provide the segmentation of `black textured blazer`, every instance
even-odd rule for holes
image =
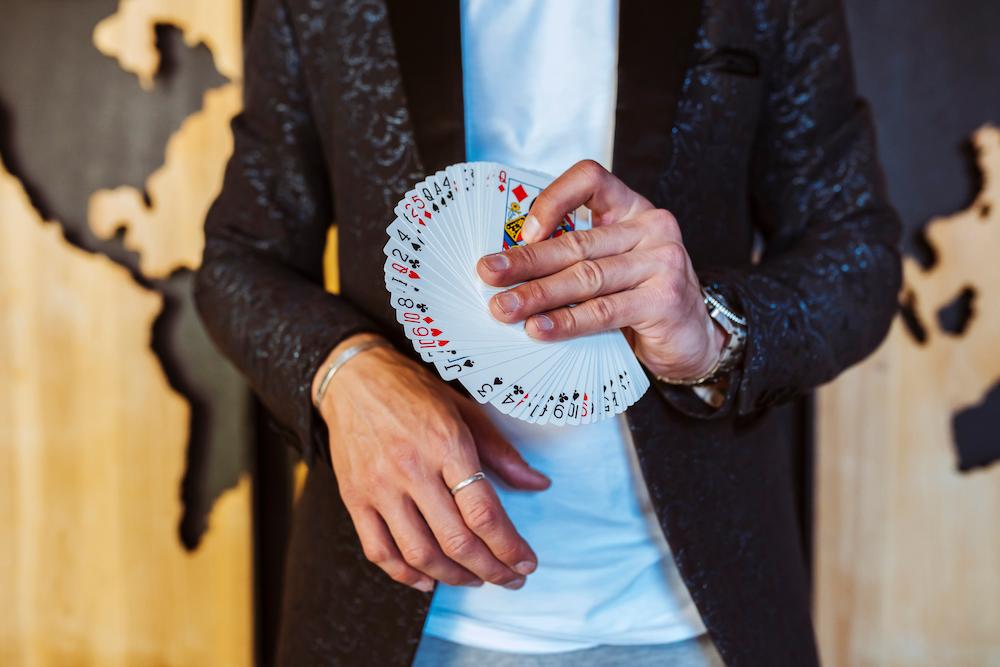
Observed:
[[[897,217],[886,200],[868,111],[856,95],[842,9],[836,0],[679,0],[670,3],[621,0],[619,82],[613,171],[632,188],[677,215],[691,259],[703,282],[715,284],[749,319],[748,346],[723,408],[714,412],[687,390],[657,385],[627,412],[645,481],[684,580],[720,653],[729,665],[808,666],[818,663],[809,608],[807,569],[796,508],[792,463],[801,438],[794,400],[869,354],[882,339],[894,314],[900,278]],[[234,121],[235,149],[222,192],[207,220],[205,256],[197,281],[197,303],[213,338],[244,375],[312,467],[294,521],[278,660],[285,665],[408,666],[418,642],[430,596],[394,583],[364,557],[330,471],[326,429],[309,401],[310,381],[330,349],[353,332],[376,331],[403,343],[383,283],[381,250],[394,204],[414,181],[465,157],[458,3],[372,0],[258,0],[248,45],[245,112]],[[323,291],[321,262],[327,231],[333,222],[339,226],[341,293]]]

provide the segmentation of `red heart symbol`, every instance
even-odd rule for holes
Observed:
[[[442,332],[440,329],[432,328],[431,331],[433,337],[435,337],[439,336]]]
[[[439,341],[438,342],[439,346],[443,347],[447,345],[450,341],[446,340],[441,340]]]
[[[421,277],[414,271],[410,270],[409,273],[409,277],[412,279],[418,279]]]

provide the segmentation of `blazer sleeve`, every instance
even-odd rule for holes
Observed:
[[[764,255],[755,266],[701,270],[702,282],[718,288],[748,319],[748,338],[742,366],[734,372],[722,407],[714,410],[686,389],[657,384],[672,404],[692,416],[707,418],[747,414],[798,395],[828,381],[875,350],[885,336],[896,311],[901,272],[898,248],[900,221],[888,201],[876,153],[873,126],[868,108],[856,93],[844,14],[838,0],[791,0],[779,34],[767,77],[765,99],[751,163],[751,207],[764,239]]]
[[[277,422],[293,432],[306,462],[329,461],[325,426],[310,402],[311,381],[325,357],[338,342],[360,331],[377,331],[377,327],[347,300],[324,290],[322,258],[332,218],[331,194],[320,139],[310,111],[308,90],[287,9],[281,0],[261,0],[255,13],[247,47],[244,112],[233,121],[234,149],[221,192],[206,219],[204,258],[195,280],[196,304],[215,345],[236,365]]]

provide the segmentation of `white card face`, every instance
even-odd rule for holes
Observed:
[[[614,331],[553,343],[538,342],[526,334],[522,323],[506,324],[496,321],[489,312],[487,300],[501,290],[484,285],[474,269],[481,256],[523,245],[522,229],[536,199],[553,180],[549,176],[494,163],[478,162],[455,164],[423,180],[403,195],[394,210],[396,218],[388,224],[384,256],[385,285],[399,325],[423,360],[433,365],[444,380],[459,380],[477,402],[490,403],[509,416],[537,424],[576,425],[613,417],[638,400],[650,384],[621,331]],[[582,208],[566,214],[553,236],[590,228],[590,212]]]

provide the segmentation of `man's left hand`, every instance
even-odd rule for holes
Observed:
[[[481,258],[476,269],[485,283],[498,287],[517,286],[493,296],[488,306],[496,319],[509,323],[526,320],[525,331],[535,339],[551,341],[615,329],[625,329],[640,360],[654,375],[680,379],[699,378],[717,364],[726,336],[708,315],[697,278],[685,248],[676,219],[669,211],[658,209],[594,161],[580,161],[537,196],[522,231],[527,245]],[[565,214],[585,204],[592,212],[593,228],[548,239]]]

